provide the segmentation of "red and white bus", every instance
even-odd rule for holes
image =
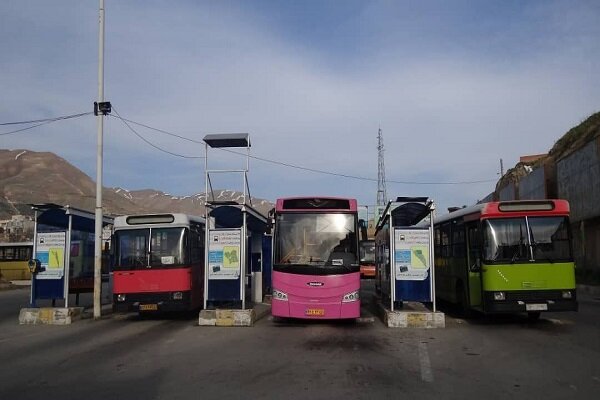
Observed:
[[[116,217],[114,221],[113,254],[113,306],[116,311],[182,311],[200,308],[203,302],[204,248],[205,222],[204,218],[178,214],[148,214],[144,215],[132,215]]]
[[[360,317],[360,267],[359,262],[357,201],[353,199],[323,197],[279,198],[275,206],[273,239],[272,304],[272,313],[274,317],[284,317],[311,319],[348,319]]]

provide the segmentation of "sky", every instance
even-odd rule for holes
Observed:
[[[521,155],[545,153],[566,131],[600,109],[600,1],[211,1],[105,0],[105,99],[113,103],[113,115],[104,119],[104,185],[132,190],[150,188],[181,196],[204,192],[204,159],[178,157],[155,149],[133,133],[116,115],[201,142],[205,134],[249,132],[252,156],[313,169],[369,179],[356,179],[305,171],[254,159],[250,160],[249,183],[251,195],[273,201],[278,197],[324,195],[358,198],[359,204],[373,205],[377,198],[377,134],[380,127],[384,138],[387,196],[430,196],[441,208],[473,204],[494,190],[502,158],[506,169],[515,165]],[[98,96],[98,1],[27,1],[0,1],[0,89],[2,93],[0,123],[52,117],[91,111]],[[97,124],[95,116],[86,116],[0,137],[0,148],[55,152],[91,176],[96,178]],[[204,157],[204,146],[131,124],[144,139],[166,151],[188,157]],[[208,169],[244,169],[246,158],[209,148]],[[213,177],[214,188],[242,190],[241,175]],[[15,127],[0,126],[0,134]]]

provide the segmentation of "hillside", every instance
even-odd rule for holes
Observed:
[[[16,214],[31,215],[30,203],[54,203],[68,205],[92,211],[95,205],[95,181],[64,159],[50,152],[35,152],[27,150],[8,150],[0,149],[0,219],[7,219]],[[203,214],[203,193],[180,197],[173,196],[155,189],[149,189],[130,191],[120,188],[109,188],[105,187],[103,191],[103,207],[105,213],[115,215],[151,212],[180,212],[197,215]],[[234,191],[220,190],[215,192],[215,197],[224,200],[233,200],[242,195]],[[265,214],[273,205],[267,200],[253,199],[254,207]]]
[[[530,173],[532,168],[547,164],[553,164],[584,146],[591,140],[600,136],[600,111],[589,117],[578,125],[572,128],[557,140],[546,156],[531,163],[518,163],[504,174],[497,183],[496,191],[512,182],[513,183],[517,182],[522,177]]]

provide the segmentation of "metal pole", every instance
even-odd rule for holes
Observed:
[[[205,243],[204,256],[205,260],[204,265],[204,276],[203,305],[203,309],[207,309],[208,289],[209,261],[209,246],[210,224],[207,205],[208,199],[208,146],[209,145],[205,144],[205,196],[204,200],[205,233]]]
[[[437,311],[436,303],[435,280],[435,248],[434,244],[435,239],[434,232],[434,214],[435,206],[433,202],[430,211],[430,228],[429,226],[430,234],[430,262],[431,284],[431,295],[433,302],[433,312]]]
[[[72,226],[72,216],[70,213],[68,216],[68,227],[66,235],[65,248],[65,257],[64,284],[63,292],[64,298],[64,307],[68,309],[69,299],[69,290],[70,268],[70,262]]]
[[[94,301],[93,314],[94,318],[97,319],[101,317],[101,275],[102,253],[102,224],[103,220],[102,199],[102,192],[103,180],[102,176],[103,160],[103,115],[99,112],[97,116],[97,125],[98,129],[97,138],[97,166],[96,189],[95,226],[95,244],[94,267],[94,290],[93,303]],[[99,0],[99,39],[98,82],[98,103],[104,102],[104,28],[105,24],[104,7],[104,0]]]
[[[247,198],[247,191],[248,183],[247,176],[249,169],[249,162],[250,148],[250,144],[248,141],[247,151],[246,164],[246,168],[244,174],[244,204],[246,204]],[[250,199],[250,204],[252,203]]]
[[[242,244],[240,262],[240,278],[241,284],[240,291],[242,303],[242,309],[245,310],[245,295],[247,272],[247,265],[248,261],[247,246],[248,239],[247,234],[247,224],[246,207],[244,206],[242,207],[243,213],[243,225],[241,234],[242,236]]]
[[[34,234],[32,254],[32,259],[37,259],[37,241],[38,213],[37,208],[34,212]],[[31,273],[31,277],[32,281],[30,293],[30,307],[35,309],[36,305],[36,295],[35,291],[36,287],[36,274]]]
[[[389,243],[390,243],[388,251],[389,252],[390,272],[390,310],[394,312],[395,296],[396,298],[395,291],[396,282],[395,271],[395,228],[392,223],[393,221],[390,211],[388,220],[389,228],[389,236],[390,234]]]

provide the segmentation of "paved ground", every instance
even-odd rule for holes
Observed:
[[[447,329],[431,330],[388,329],[380,322],[356,324],[340,323],[275,323],[266,317],[251,328],[211,328],[195,326],[197,318],[181,316],[168,319],[131,316],[109,316],[99,321],[85,320],[66,327],[54,326],[19,326],[17,320],[19,307],[27,305],[27,289],[0,292],[0,399],[125,399],[175,399],[179,398],[218,399],[353,399],[408,398],[459,399],[480,397],[485,399],[524,398],[564,399],[568,398],[595,399],[600,393],[600,299],[589,297],[582,299],[580,313],[546,314],[538,323],[528,323],[524,317],[482,318],[468,321],[447,317]]]

